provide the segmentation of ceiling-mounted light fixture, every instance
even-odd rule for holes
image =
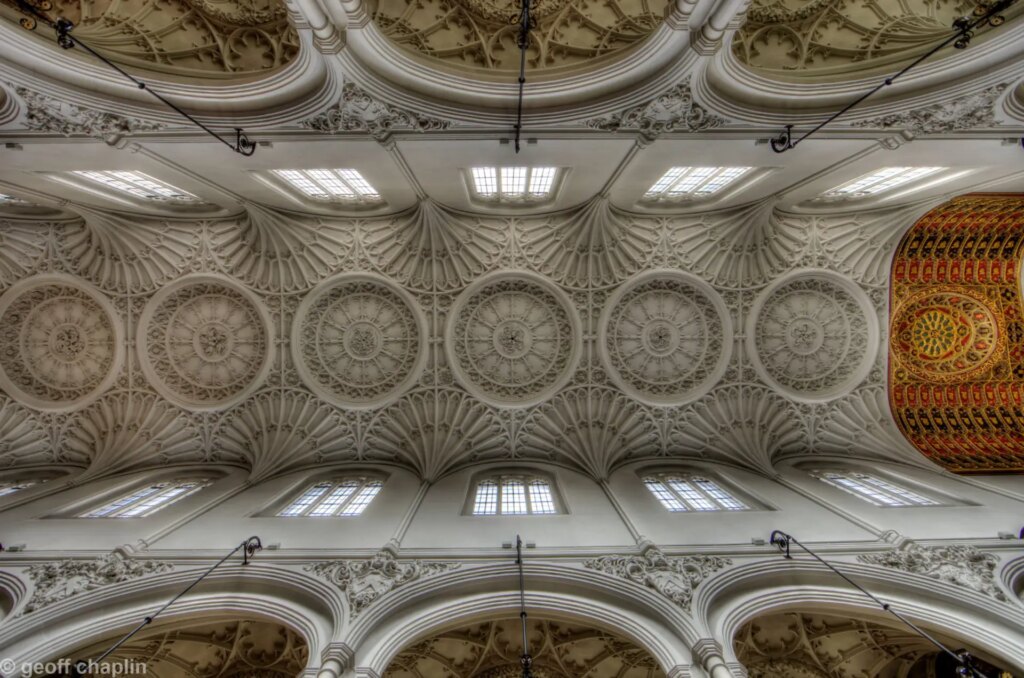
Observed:
[[[138,89],[142,89],[211,136],[243,156],[252,156],[256,149],[256,143],[250,141],[242,128],[235,128],[236,136],[233,144],[182,109],[149,87],[142,81],[130,74],[79,39],[70,35],[75,26],[71,21],[61,17],[55,20],[50,18],[45,12],[53,8],[51,0],[15,0],[18,8],[26,16],[19,21],[20,25],[27,30],[34,30],[40,21],[53,28],[56,34],[57,44],[64,49],[80,47],[133,83]]]
[[[524,90],[525,85],[526,55],[529,45],[529,36],[531,28],[535,27],[535,19],[531,18],[530,8],[530,0],[521,0],[521,9],[518,17],[513,16],[510,22],[519,24],[519,30],[517,36],[517,45],[520,50],[520,67],[518,81],[518,95],[517,118],[514,127],[515,136],[514,141],[515,152],[519,154],[522,125]]]
[[[986,24],[993,27],[1003,24],[1005,20],[1001,13],[1015,4],[1018,0],[999,0],[993,3],[984,1],[977,5],[971,15],[958,18],[952,24],[953,34],[930,50],[853,101],[833,115],[796,139],[793,138],[793,125],[786,125],[784,130],[776,137],[770,140],[771,149],[777,153],[781,153],[793,148],[885,87],[891,85],[899,78],[941,50],[951,44],[957,49],[965,49],[969,44],[976,29]]]

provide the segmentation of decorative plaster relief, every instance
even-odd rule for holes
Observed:
[[[566,294],[544,279],[519,273],[501,272],[480,279],[461,294],[452,308],[447,329],[445,346],[449,360],[458,379],[467,389],[482,398],[500,405],[526,406],[541,401],[562,387],[571,377],[579,358],[581,338],[579,318]]]
[[[328,134],[351,133],[360,133],[369,134],[379,141],[386,139],[394,131],[411,131],[420,132],[447,129],[452,123],[392,105],[378,99],[353,83],[347,83],[343,86],[340,100],[322,113],[300,122],[301,127]]]
[[[62,274],[43,274],[26,279],[10,288],[0,299],[0,388],[24,404],[38,409],[63,410],[83,407],[107,390],[116,378],[122,364],[124,350],[123,333],[116,311],[102,294],[86,282]]]
[[[830,271],[796,271],[768,286],[755,301],[747,321],[746,341],[753,368],[766,383],[796,399],[813,400],[829,400],[848,392],[866,378],[874,362],[880,337],[877,316],[868,296],[851,281]]]
[[[491,409],[470,396],[455,389],[433,389],[408,394],[384,410],[374,418],[367,436],[366,448],[368,457],[401,460],[413,467],[422,479],[432,483],[457,465],[494,458],[503,458],[509,447],[508,435]]]
[[[894,113],[852,123],[856,127],[879,129],[902,129],[917,135],[996,127],[1000,124],[995,115],[997,101],[1008,87],[1006,82],[988,88],[982,91],[958,97],[946,102],[915,108],[906,112]]]
[[[179,276],[188,269],[201,244],[201,231],[194,226],[167,220],[154,220],[134,216],[127,218],[108,212],[76,205],[72,208],[83,217],[83,221],[66,226],[58,240],[58,252],[73,272],[91,281],[102,289],[113,292],[133,294],[150,293]]]
[[[493,268],[508,246],[510,226],[507,220],[485,217],[469,217],[451,212],[424,198],[411,213],[385,220],[374,220],[365,224],[363,241],[369,255],[379,269],[407,287],[425,291],[445,291],[464,287]]]
[[[509,71],[518,70],[520,57],[516,42],[519,5],[518,0],[382,0],[376,4],[373,19],[383,34],[404,48],[447,64],[478,69]],[[531,7],[531,17],[535,23],[527,54],[527,67],[532,70],[548,69],[583,64],[598,58],[621,53],[650,35],[662,22],[670,0],[610,0],[601,4],[585,0],[535,0]]]
[[[195,410],[223,408],[239,402],[260,385],[269,370],[273,341],[273,332],[266,308],[255,295],[225,278],[203,273],[184,277],[160,289],[147,303],[139,320],[138,341],[142,370],[153,385],[166,397],[180,406]]]
[[[5,397],[0,396],[0,467],[27,465],[42,465],[57,462],[58,452],[51,447],[49,438],[35,415],[15,402]]]
[[[646,266],[659,242],[658,224],[655,219],[634,216],[615,210],[606,196],[598,196],[582,207],[569,213],[556,213],[542,219],[522,221],[520,241],[525,256],[536,271],[564,285],[574,288],[600,288],[617,284]]]
[[[331,274],[342,268],[354,245],[353,229],[345,222],[338,223],[320,218],[301,217],[247,202],[244,215],[235,220],[223,221],[210,225],[210,248],[225,270],[258,290],[288,293],[307,290]]]
[[[25,123],[29,130],[60,134],[64,136],[83,135],[100,138],[129,136],[141,132],[161,131],[166,126],[162,124],[77,105],[38,93],[19,86],[15,91],[18,96],[25,104]]]
[[[919,0],[754,0],[745,13],[745,20],[733,42],[733,54],[743,63],[758,69],[789,76],[833,76],[901,63],[910,60],[948,38],[954,20],[971,13],[976,4],[968,0],[939,3]],[[988,25],[976,31],[983,35]]]
[[[109,394],[76,415],[64,438],[65,451],[73,458],[88,460],[89,468],[78,480],[82,480],[140,467],[203,461],[206,455],[197,433],[181,410],[152,393],[118,391]]]
[[[714,289],[694,276],[679,271],[650,271],[636,277],[616,290],[608,300],[601,318],[598,343],[600,355],[614,382],[626,392],[642,401],[657,405],[680,404],[694,400],[706,394],[721,378],[727,366],[732,347],[732,323],[725,303]]]
[[[127,5],[107,0],[55,0],[51,16],[66,18],[74,24],[74,35],[114,62],[127,66],[194,78],[221,78],[259,74],[278,68],[295,58],[299,48],[298,35],[289,21],[286,4],[277,0],[250,0],[244,3],[186,0],[145,0]],[[0,7],[0,15],[16,22],[24,16],[4,2]]]
[[[22,222],[10,220],[0,220],[0,290],[34,273],[47,251],[48,232],[51,225],[34,222]]]
[[[957,545],[933,547],[924,547],[908,541],[899,549],[881,553],[860,555],[857,559],[861,562],[921,575],[974,591],[1004,602],[1008,600],[998,585],[994,573],[999,563],[998,557],[993,554],[982,552],[970,545]]]
[[[27,573],[33,584],[32,596],[19,614],[27,614],[77,595],[110,585],[126,582],[145,576],[170,571],[174,566],[164,562],[147,560],[136,560],[119,551],[114,551],[93,561],[79,561],[67,560],[34,565],[27,569]]]
[[[322,283],[303,300],[292,328],[292,355],[302,380],[315,392],[330,402],[347,407],[372,407],[387,403],[400,395],[419,377],[426,357],[426,333],[425,320],[415,300],[405,291],[378,275],[357,273],[337,276]]]
[[[203,619],[193,617],[181,621],[161,623],[147,627],[107,658],[111,665],[133,665],[127,662],[145,663],[147,675],[183,678],[294,678],[302,673],[308,662],[309,648],[302,635],[279,623],[244,619],[203,623]],[[117,639],[110,638],[91,647],[77,650],[73,655],[77,658],[97,657]]]
[[[523,673],[521,661],[523,637],[519,619],[505,619],[480,623],[439,633],[404,648],[392,661],[384,673],[384,678],[417,678],[441,676],[448,678],[520,678]],[[531,614],[526,630],[532,662],[531,669],[534,678],[665,678],[665,674],[649,652],[627,639],[605,630],[581,625],[537,619]]]
[[[216,443],[219,460],[240,462],[248,466],[252,484],[292,469],[357,459],[357,452],[353,432],[344,416],[312,395],[298,390],[282,392],[277,391],[258,393],[244,405],[230,411],[221,421],[216,433]]]
[[[414,561],[399,563],[389,551],[380,551],[374,557],[364,560],[332,560],[306,565],[304,569],[330,582],[345,592],[349,607],[350,618],[354,618],[380,597],[411,582],[429,577],[461,567],[459,562],[438,562]]]
[[[719,570],[732,564],[731,558],[703,555],[671,557],[665,555],[659,549],[652,547],[646,550],[642,556],[608,556],[586,561],[583,566],[626,579],[642,586],[653,589],[686,611],[690,611],[694,592],[700,583]]]
[[[655,457],[661,450],[658,428],[650,414],[644,408],[613,389],[590,386],[568,389],[530,412],[517,438],[516,455],[526,458],[569,463],[593,478],[604,480],[617,465],[630,459]]]
[[[645,103],[630,107],[610,116],[594,118],[585,121],[586,126],[604,131],[636,132],[645,138],[652,140],[664,133],[679,132],[694,132],[722,126],[726,120],[710,112],[694,100],[688,78],[663,94]]]
[[[750,678],[827,678],[842,676],[871,676],[882,677],[935,675],[913,669],[922,658],[931,658],[935,653],[934,646],[918,635],[903,629],[846,617],[788,612],[760,616],[743,625],[736,633],[734,643],[737,658],[747,669]]]

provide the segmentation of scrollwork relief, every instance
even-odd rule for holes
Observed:
[[[656,548],[650,546],[641,556],[606,556],[584,562],[585,567],[628,580],[656,591],[684,610],[690,611],[694,593],[699,584],[716,572],[732,564],[731,558],[701,555],[670,557]]]
[[[308,565],[303,568],[335,585],[345,593],[349,606],[349,617],[354,618],[382,596],[409,583],[453,570],[461,566],[458,562],[398,561],[389,551],[380,551],[373,557],[363,560],[331,560]]]
[[[923,576],[977,592],[1003,602],[1007,602],[1007,597],[1000,588],[994,575],[1000,559],[994,554],[983,552],[970,545],[958,545],[926,547],[908,541],[901,548],[881,553],[859,555],[858,561]]]
[[[28,614],[75,596],[108,586],[134,580],[146,576],[170,571],[174,566],[160,561],[135,559],[119,551],[114,552],[91,561],[66,560],[33,565],[26,570],[33,584],[31,597],[19,613]]]
[[[326,134],[357,133],[368,134],[381,141],[387,138],[392,132],[401,131],[421,132],[446,129],[451,126],[450,122],[398,107],[380,100],[353,83],[346,83],[343,87],[340,100],[325,111],[298,123],[301,127]]]
[[[584,125],[598,130],[609,131],[635,132],[648,139],[653,139],[665,133],[678,132],[694,132],[723,126],[727,121],[723,118],[710,112],[695,100],[688,79],[661,95],[645,103],[631,107],[609,116],[587,119]]]

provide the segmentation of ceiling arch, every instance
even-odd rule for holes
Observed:
[[[226,0],[56,0],[48,14],[52,17],[69,19],[74,25],[73,34],[114,62],[125,66],[187,79],[220,80],[255,77],[275,71],[293,60],[299,49],[298,34],[289,20],[286,5],[279,0],[253,0],[243,3]],[[11,22],[19,22],[26,17],[17,10],[17,2],[0,3],[0,16]],[[35,30],[41,40],[52,41],[51,29],[39,23]]]

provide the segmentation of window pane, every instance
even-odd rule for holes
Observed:
[[[14,482],[0,483],[0,497],[12,494],[19,491],[35,485],[37,481],[23,481],[19,482]]]
[[[523,482],[519,480],[507,480],[502,482],[501,491],[501,513],[506,514],[527,514],[527,507],[525,493],[525,488]]]
[[[667,484],[690,508],[700,511],[711,511],[717,508],[714,504],[697,491],[687,482],[680,478],[675,477],[667,478]]]
[[[729,510],[743,510],[748,508],[747,506],[735,498],[715,483],[707,479],[699,477],[693,477],[691,480],[695,486],[701,490],[713,500],[722,508]]]
[[[654,478],[645,478],[644,483],[647,487],[661,503],[664,507],[670,511],[686,511],[686,508],[661,482]]]
[[[493,196],[497,193],[497,187],[496,168],[492,167],[472,168],[472,175],[476,192],[482,197]]]
[[[552,167],[540,167],[531,169],[530,176],[529,190],[530,194],[536,197],[544,197],[550,193],[556,173],[556,168]]]
[[[885,481],[879,478],[863,474],[856,474],[857,478],[866,484],[874,486],[895,496],[904,500],[909,504],[924,505],[937,505],[936,501],[916,493],[910,490]]]
[[[486,480],[478,484],[473,511],[473,515],[493,515],[497,513],[498,488],[496,481]]]
[[[358,481],[345,481],[334,488],[327,497],[318,504],[308,515],[313,516],[331,516],[336,515],[344,504],[355,492],[359,486]]]
[[[175,200],[189,202],[199,202],[199,198],[188,192],[139,172],[133,171],[74,171],[73,173],[127,194],[146,200]]]
[[[317,200],[328,201],[376,203],[382,201],[379,192],[355,169],[309,169],[307,170],[270,170],[273,174],[287,182],[290,186],[306,196]]]
[[[877,506],[906,506],[916,504],[901,494],[891,494],[876,483],[877,479],[863,474],[827,472],[819,475],[821,479],[857,496],[862,499]],[[896,487],[883,481],[877,481],[887,487]],[[920,498],[933,505],[937,503],[922,497]]]
[[[527,168],[525,167],[502,167],[500,173],[501,193],[506,196],[513,197],[520,196],[525,193]]]
[[[309,488],[299,497],[278,514],[280,516],[295,516],[303,514],[311,505],[330,489],[332,483],[327,482],[321,483]]]
[[[81,516],[90,518],[101,517],[130,518],[148,516],[203,487],[207,483],[200,481],[178,481],[170,483],[162,483],[154,484],[122,497],[104,506],[89,512]]]
[[[529,489],[531,512],[535,514],[552,514],[556,513],[553,497],[547,481],[537,479],[530,481]]]
[[[338,515],[347,516],[356,516],[361,514],[372,501],[379,492],[382,486],[381,481],[371,481],[361,488],[354,498],[351,501]]]
[[[135,492],[120,498],[111,503],[85,514],[84,517],[105,517],[133,503],[158,492],[166,486],[165,482],[140,489]]]

